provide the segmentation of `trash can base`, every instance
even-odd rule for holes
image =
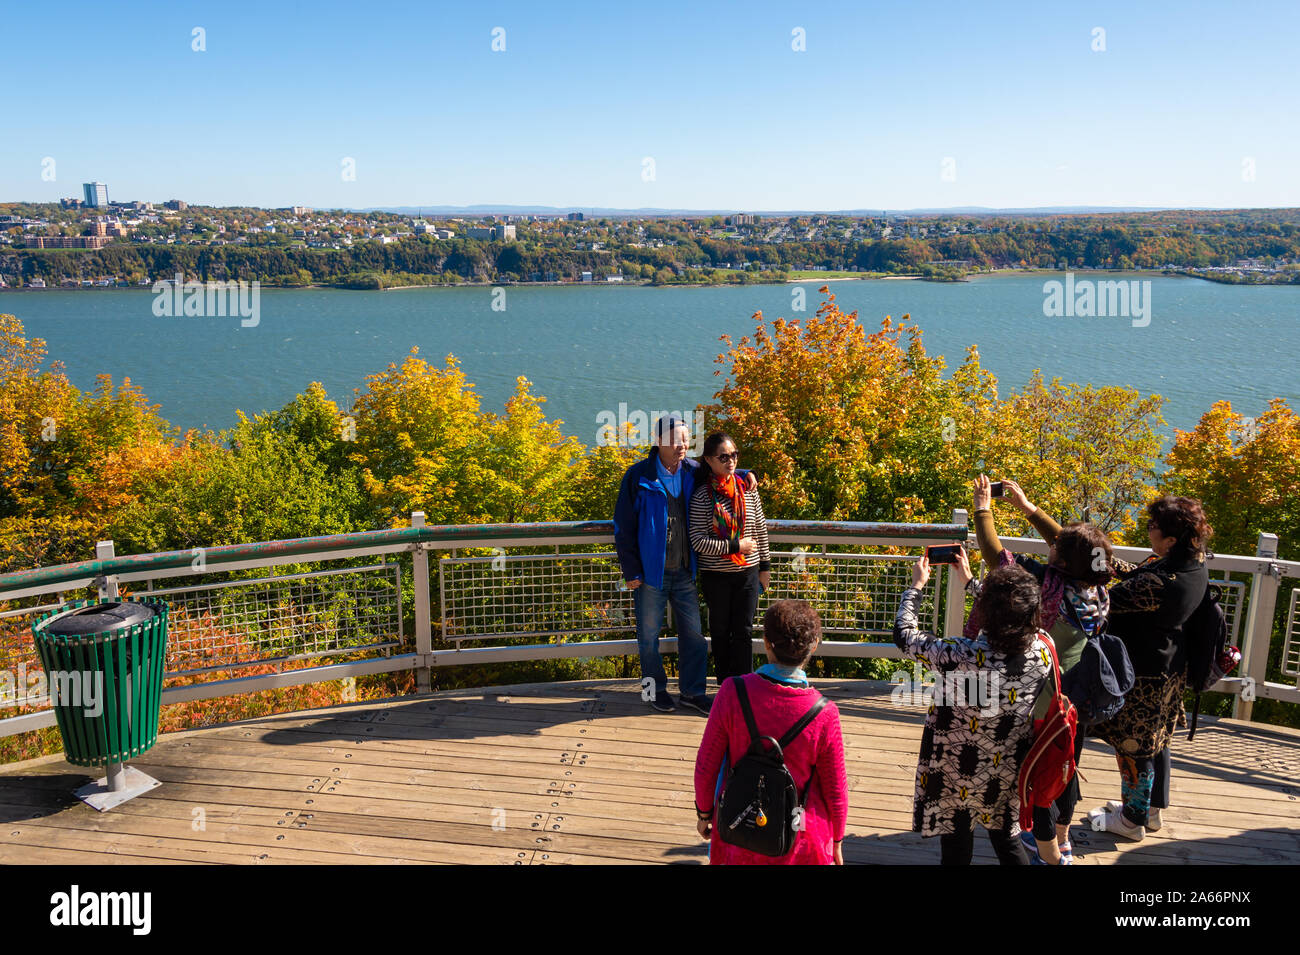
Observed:
[[[109,780],[107,776],[76,790],[75,795],[84,802],[100,812],[104,812],[161,785],[161,782],[130,766],[126,766],[123,771],[125,787],[115,791],[109,788]]]

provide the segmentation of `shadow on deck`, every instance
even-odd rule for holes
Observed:
[[[240,863],[249,864],[388,863],[705,863],[708,852],[694,829],[692,778],[704,717],[689,710],[659,715],[648,710],[634,681],[594,681],[463,690],[265,718],[164,736],[148,754],[131,763],[165,784],[107,814],[99,814],[70,795],[93,774],[53,756],[0,771],[0,861],[11,863]],[[1076,821],[1072,833],[1079,864],[1300,864],[1300,731],[1204,717],[1195,742],[1174,742],[1173,799],[1162,829],[1141,843],[1116,842]],[[863,863],[937,863],[938,840],[924,840],[909,831],[913,779],[924,711],[894,706],[884,684],[826,679],[818,684],[841,710],[851,793],[845,861]],[[1100,743],[1090,742],[1084,751],[1081,814],[1120,793],[1114,759]],[[986,838],[976,839],[976,863],[994,861]]]

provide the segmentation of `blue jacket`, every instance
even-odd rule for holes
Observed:
[[[667,546],[667,495],[659,480],[656,464],[659,448],[651,446],[649,456],[628,469],[621,483],[614,516],[615,544],[624,580],[642,580],[646,585],[662,588]],[[683,460],[681,486],[688,522],[691,498],[700,466],[698,461],[688,457]],[[691,577],[697,572],[696,552],[688,545]],[[747,479],[748,471],[736,470],[741,481]]]

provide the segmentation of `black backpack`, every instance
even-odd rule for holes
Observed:
[[[759,734],[742,676],[733,680],[751,738],[749,749],[732,769],[725,784],[715,822],[721,841],[762,855],[775,857],[784,856],[792,850],[802,825],[802,806],[813,778],[800,794],[783,760],[783,750],[814,720],[828,701],[820,693],[817,701],[779,740]],[[772,744],[770,751],[765,745],[765,741]]]
[[[1226,617],[1220,603],[1220,588],[1212,581],[1199,604],[1182,627],[1187,659],[1187,682],[1194,695],[1194,706],[1188,739],[1192,739],[1196,731],[1199,715],[1201,693],[1209,690],[1221,679],[1233,670],[1240,659],[1240,650],[1227,644],[1228,629]]]
[[[1135,674],[1126,647],[1121,639],[1104,631],[1087,639],[1078,662],[1062,678],[1063,691],[1076,706],[1081,726],[1092,726],[1114,717],[1125,704],[1125,696],[1135,684]]]

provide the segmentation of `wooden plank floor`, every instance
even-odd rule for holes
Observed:
[[[71,796],[92,774],[53,756],[0,770],[0,861],[11,863],[233,863],[266,864],[367,863],[526,864],[705,863],[707,850],[694,829],[692,773],[705,718],[689,710],[657,715],[641,702],[635,681],[593,681],[456,691],[261,719],[166,736],[134,764],[164,785],[103,815]],[[1080,864],[1143,863],[1155,864],[1300,863],[1300,731],[1205,718],[1193,744],[1178,738],[1173,751],[1173,799],[1162,829],[1141,843],[1117,842],[1076,820],[1073,839]],[[846,862],[936,864],[939,846],[908,831],[913,777],[923,710],[895,706],[882,683],[818,681],[842,712],[851,795]],[[1092,741],[1084,752],[1081,815],[1120,792],[1114,759]],[[994,861],[983,835],[976,840],[976,862]]]

